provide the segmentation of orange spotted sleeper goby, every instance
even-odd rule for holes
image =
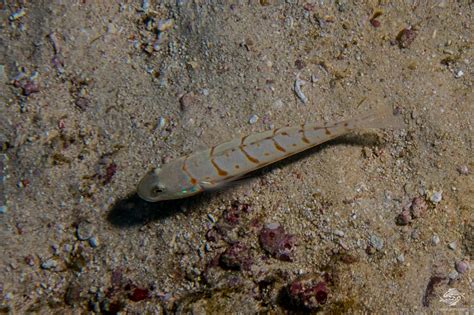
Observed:
[[[207,190],[212,190],[241,177],[248,173],[285,158],[355,130],[370,128],[397,128],[402,126],[401,118],[394,116],[390,108],[384,108],[380,110],[372,111],[358,117],[333,123],[313,124],[304,124],[299,126],[279,128],[238,138],[204,150],[179,158],[151,171],[140,181],[137,191],[140,197],[151,202],[166,200],[185,198]]]

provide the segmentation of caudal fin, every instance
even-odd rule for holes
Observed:
[[[404,128],[405,125],[401,116],[394,115],[393,111],[390,107],[386,106],[381,106],[381,107],[367,112],[359,116],[354,118],[349,121],[349,127],[356,129],[377,128],[381,129],[386,128],[390,128],[397,129]]]

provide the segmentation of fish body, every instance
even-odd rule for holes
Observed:
[[[399,127],[402,122],[387,109],[373,111],[352,119],[331,123],[304,124],[297,126],[279,128],[242,137],[231,140],[205,150],[198,151],[190,155],[179,158],[150,172],[140,181],[137,191],[140,197],[151,202],[163,200],[178,199],[194,195],[203,191],[217,188],[250,172],[268,165],[355,130],[369,128]]]

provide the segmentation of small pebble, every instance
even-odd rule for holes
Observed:
[[[411,219],[410,211],[408,210],[403,210],[397,217],[396,222],[398,225],[403,226],[407,225],[410,223]]]
[[[210,221],[213,223],[217,222],[216,218],[210,213],[207,214],[207,215]]]
[[[420,234],[419,229],[414,229],[411,234],[411,238],[416,240],[417,239],[418,239]]]
[[[463,175],[467,175],[469,174],[469,170],[467,166],[468,165],[461,165],[459,166],[458,166],[457,170],[459,173],[459,174]]]
[[[455,280],[459,278],[459,273],[457,271],[453,271],[449,273],[448,276],[450,280]]]
[[[273,108],[278,109],[279,109],[283,108],[284,104],[282,100],[281,99],[277,99],[273,104]]]
[[[24,16],[25,16],[26,13],[24,9],[22,7],[21,9],[10,15],[8,19],[11,21],[14,21]]]
[[[428,208],[428,204],[425,202],[424,198],[420,197],[415,197],[412,201],[412,203],[410,207],[411,214],[413,218],[418,218],[424,215]]]
[[[143,0],[142,3],[141,10],[143,11],[147,11],[149,8],[149,0]]]
[[[75,104],[80,110],[85,111],[89,105],[89,100],[86,98],[82,97],[78,97],[74,102]]]
[[[255,124],[258,120],[260,118],[256,115],[252,115],[249,119],[249,123],[251,124]]]
[[[77,225],[76,234],[78,239],[81,240],[87,240],[91,238],[93,234],[94,230],[94,228],[92,224],[90,222],[86,221],[82,221]]]
[[[377,19],[371,19],[370,22],[373,27],[377,28],[381,26],[380,20],[379,22]]]
[[[430,201],[435,204],[436,204],[440,202],[441,202],[442,198],[442,192],[440,191],[435,191],[431,194],[430,199]]]
[[[469,263],[466,261],[459,261],[455,263],[455,268],[460,274],[464,274],[465,272],[469,270]]]
[[[34,257],[31,255],[29,255],[25,257],[24,260],[25,263],[30,266],[33,266],[35,263]]]
[[[91,237],[89,240],[89,244],[92,248],[96,248],[97,247],[99,243],[98,244],[98,239],[95,237]]]
[[[162,20],[158,21],[158,31],[161,32],[167,31],[168,29],[172,28],[174,24],[174,20],[172,19],[165,19],[167,20]]]
[[[397,260],[398,262],[403,263],[405,260],[405,258],[403,254],[400,254],[397,258]]]
[[[7,301],[12,300],[14,298],[14,294],[10,292],[9,292],[4,295],[4,299]]]
[[[295,67],[299,70],[300,70],[304,69],[306,65],[304,61],[300,59],[297,59],[295,62]]]
[[[334,229],[333,234],[340,237],[342,237],[346,234],[342,231],[340,230],[335,230]]]
[[[375,235],[371,235],[369,241],[371,246],[375,248],[375,249],[379,251],[383,248],[384,244],[383,240],[378,237]]]
[[[40,91],[39,86],[33,81],[29,80],[25,83],[24,83],[22,87],[23,91],[23,95],[28,96],[34,93],[38,93]]]
[[[51,269],[56,267],[57,266],[57,262],[56,261],[52,259],[49,259],[45,261],[41,264],[41,268],[44,269]]]
[[[448,246],[451,250],[455,250],[457,247],[457,245],[455,241],[454,241],[450,243],[449,242]]]
[[[157,129],[162,129],[166,126],[167,122],[166,118],[161,116],[162,117],[159,117],[157,125]]]
[[[454,77],[457,78],[461,78],[464,74],[465,73],[461,70],[457,70],[459,71],[455,72]]]
[[[294,25],[294,20],[292,16],[287,16],[285,19],[285,25],[288,29],[292,29]]]
[[[187,110],[193,105],[197,104],[198,99],[197,99],[196,95],[192,92],[189,92],[185,94],[180,98],[180,109],[183,111]]]
[[[440,239],[439,236],[435,235],[433,235],[431,239],[431,242],[433,246],[438,245],[440,243]]]
[[[397,39],[399,47],[402,48],[408,48],[413,42],[416,37],[416,33],[415,31],[411,29],[405,28],[397,35]]]

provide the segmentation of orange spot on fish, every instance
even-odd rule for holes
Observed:
[[[285,152],[287,151],[279,144],[278,143],[275,139],[272,139],[275,147],[278,151]]]
[[[302,136],[301,140],[306,143],[308,144],[311,142],[306,138],[304,129],[300,129],[302,130],[297,131],[302,134]],[[303,124],[302,126],[304,126]]]
[[[216,170],[219,176],[227,176],[228,174],[229,173],[225,171],[220,168],[212,158],[211,161],[211,162],[214,167]]]
[[[259,162],[259,160],[253,157],[244,150],[243,146],[239,146],[240,149],[244,154],[248,160],[256,164],[260,163]]]

